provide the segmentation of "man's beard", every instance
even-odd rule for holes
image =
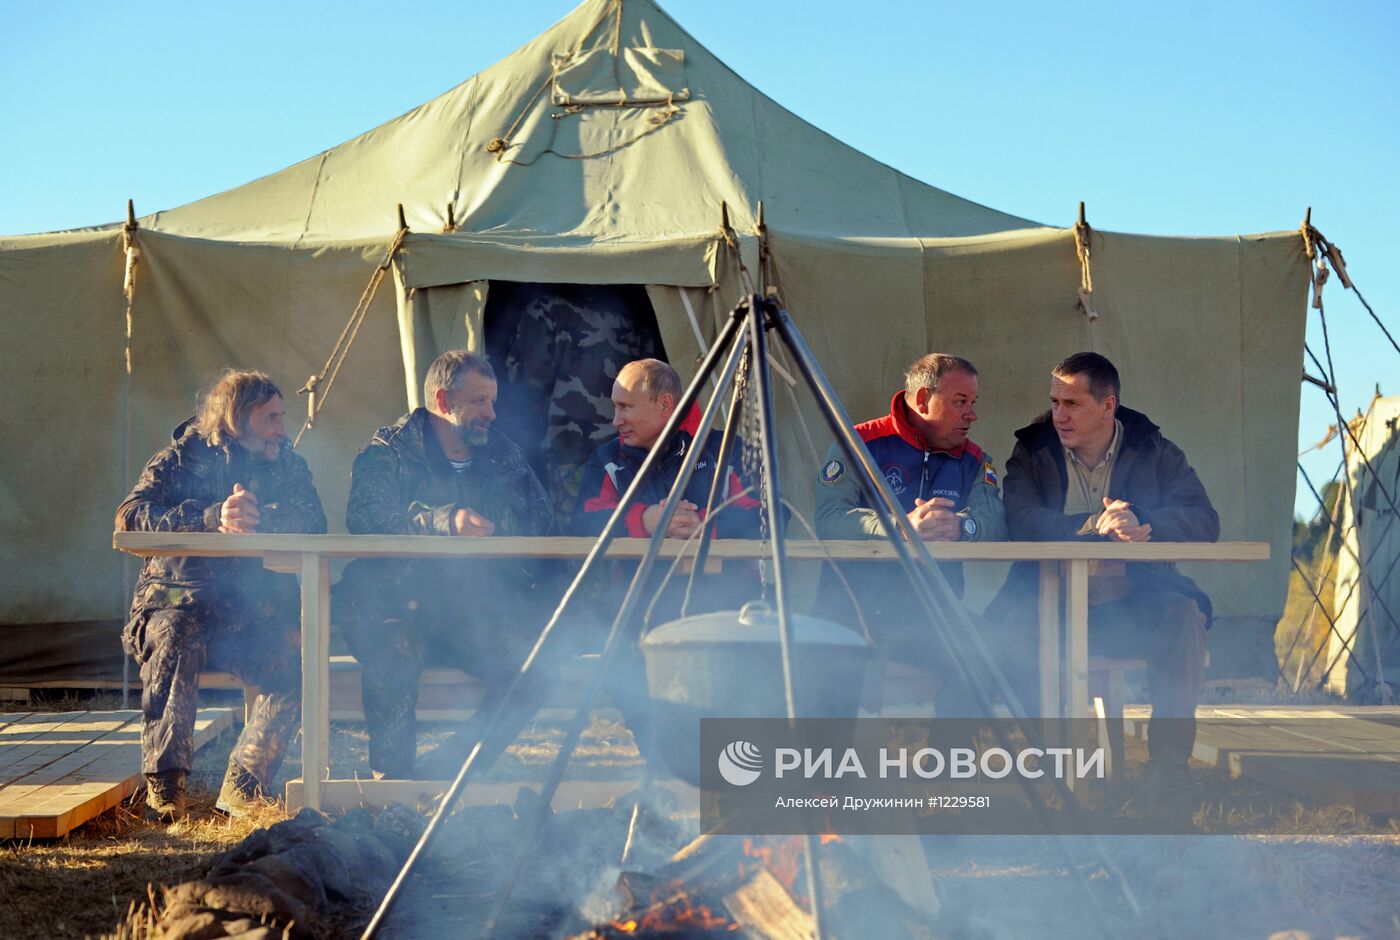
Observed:
[[[481,446],[486,444],[489,438],[489,426],[482,427],[472,423],[460,423],[454,422],[453,427],[460,440],[468,446]]]
[[[267,461],[274,461],[279,457],[283,438],[279,436],[269,439],[249,435],[238,439],[239,443],[256,459]]]

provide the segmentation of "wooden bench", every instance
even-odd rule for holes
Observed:
[[[425,669],[420,677],[416,714],[419,721],[467,721],[472,717],[483,696],[486,685],[484,681],[457,668],[436,667]],[[364,721],[361,664],[351,656],[330,656],[329,688],[328,689],[330,720],[349,721]],[[587,656],[565,666],[558,681],[552,685],[543,707],[573,709],[582,698],[587,681]]]
[[[260,694],[260,688],[255,685],[245,683],[234,674],[226,672],[200,672],[198,679],[198,688],[203,689],[241,689],[243,693],[243,721],[245,725],[250,721],[256,700]]]
[[[1110,783],[1114,782],[1120,769],[1125,766],[1126,754],[1124,709],[1125,705],[1125,675],[1127,671],[1147,668],[1145,660],[1138,658],[1116,658],[1090,655],[1088,662],[1089,676],[1089,691],[1098,725],[1100,740],[1108,745],[1107,773]]]
[[[0,689],[0,700],[28,703],[31,698],[29,691],[39,689],[128,690],[139,693],[141,686],[139,679],[133,682],[119,680],[75,678],[71,679],[28,681],[16,686]],[[199,673],[198,688],[220,690],[242,689],[244,703],[243,720],[245,724],[251,716],[253,707],[260,690],[257,686],[246,684],[232,673],[211,671]]]
[[[1098,725],[1100,740],[1107,741],[1109,751],[1107,771],[1110,781],[1114,780],[1116,774],[1125,764],[1126,735],[1125,730],[1126,685],[1125,676],[1128,671],[1146,670],[1146,660],[1139,658],[1118,658],[1090,655],[1088,662],[1090,695]],[[1207,650],[1204,666],[1209,667],[1210,658]]]
[[[358,780],[328,780],[331,559],[340,558],[586,558],[598,548],[589,537],[494,537],[487,539],[456,539],[414,535],[326,535],[118,532],[113,535],[114,548],[140,556],[260,557],[268,570],[299,574],[302,604],[302,747],[304,778],[293,802],[289,784],[289,806],[320,807],[323,792],[339,789],[357,793]],[[1268,560],[1268,543],[977,542],[973,543],[921,543],[920,552],[947,561],[1030,561],[1040,563],[1040,658],[1042,713],[1089,718],[1087,634],[1089,568],[1092,561],[1113,560],[1128,562],[1171,561],[1246,562]],[[785,551],[788,559],[890,562],[896,558],[895,546],[883,540],[825,541],[787,540]],[[717,560],[766,558],[771,548],[756,540],[720,539],[711,544],[710,557]],[[640,558],[653,549],[648,539],[617,538],[607,546],[608,558]],[[664,539],[655,547],[662,559],[675,558],[690,548],[682,539]],[[1062,594],[1065,626],[1063,648],[1059,630]]]

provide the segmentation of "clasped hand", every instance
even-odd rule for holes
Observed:
[[[1140,522],[1128,501],[1104,498],[1104,509],[1100,515],[1096,527],[1097,533],[1112,540],[1128,542],[1149,542],[1152,529],[1150,524]]]
[[[701,520],[697,506],[688,500],[681,500],[677,505],[666,531],[666,537],[677,538],[689,538],[700,528]],[[642,515],[642,524],[648,535],[654,534],[658,525],[667,500],[646,507]]]
[[[915,508],[907,514],[910,523],[921,540],[926,541],[955,541],[960,538],[961,520],[953,511],[954,501],[944,498],[935,498],[929,499],[915,498]]]
[[[468,507],[456,509],[452,517],[452,535],[466,537],[485,537],[493,535],[495,530],[494,523],[473,509]]]

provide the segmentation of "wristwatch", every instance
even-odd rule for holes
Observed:
[[[978,531],[977,521],[970,516],[963,516],[961,522],[961,538],[965,540],[970,540],[975,539]]]

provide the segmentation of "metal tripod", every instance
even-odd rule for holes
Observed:
[[[785,517],[780,488],[767,331],[772,328],[792,356],[877,515],[937,639],[973,693],[982,715],[992,716],[992,703],[982,681],[989,678],[1007,703],[1027,740],[1035,744],[1040,737],[924,544],[917,535],[855,432],[832,388],[788,314],[775,299],[753,295],[735,305],[660,434],[504,695],[497,714],[517,693],[524,676],[537,666],[541,653],[579,589],[621,529],[626,513],[663,454],[668,453],[682,422],[711,378],[718,376],[696,433],[700,441],[713,425],[727,391],[735,392],[725,428],[716,480],[723,479],[743,401],[735,382],[742,360],[754,390],[762,475],[767,487],[762,506],[771,538],[772,581],[779,632],[786,716],[792,726],[800,712],[794,688],[791,613],[788,600]],[[695,471],[703,446],[692,446],[686,453],[673,488],[612,624],[596,666],[528,819],[511,865],[483,933],[490,937],[499,923],[541,825],[584,729],[606,674],[623,642],[636,642],[639,628],[638,608],[675,510]],[[376,935],[417,863],[472,776],[482,744],[477,741],[361,937],[368,940]],[[823,940],[821,883],[816,863],[817,837],[805,834],[805,879],[817,939]],[[1052,829],[1048,808],[1030,782],[1022,780],[1028,799]],[[1078,803],[1061,780],[1052,779],[1073,820],[1078,818]],[[1106,857],[1100,857],[1133,910],[1137,907],[1126,884]],[[712,531],[707,523],[702,533],[695,566],[703,565]],[[1074,859],[1067,858],[1089,903],[1094,901]],[[1011,745],[1004,728],[994,721],[992,726],[1003,748]],[[713,510],[723,485],[712,485],[707,509]],[[481,736],[484,741],[494,730],[497,715],[491,715]]]

